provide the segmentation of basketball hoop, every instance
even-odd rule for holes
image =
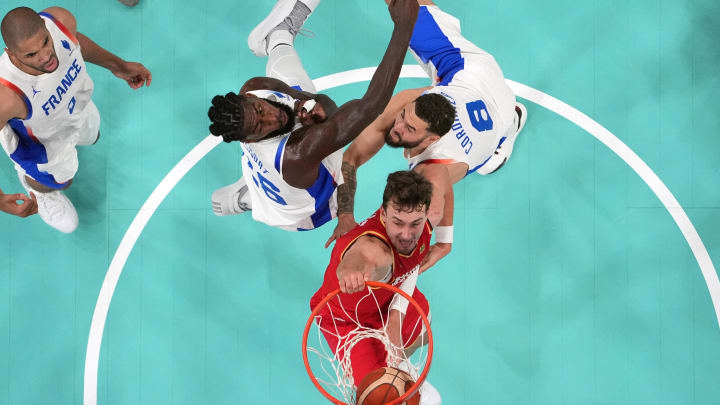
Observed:
[[[410,295],[398,288],[384,283],[367,281],[367,293],[356,305],[356,310],[363,300],[374,301],[382,327],[373,329],[362,325],[355,310],[351,316],[342,304],[342,293],[338,289],[327,295],[313,310],[305,326],[302,344],[303,360],[311,381],[324,396],[336,405],[355,405],[355,386],[360,383],[353,380],[350,361],[350,354],[356,344],[365,339],[376,339],[383,344],[388,355],[387,360],[389,366],[397,368],[402,363],[415,382],[403,395],[387,404],[392,405],[401,403],[418,391],[429,371],[433,352],[433,342],[429,319],[420,305]],[[423,328],[428,333],[419,332],[420,346],[415,354],[408,356],[391,342],[387,332],[389,308],[381,308],[379,302],[372,291],[379,289],[388,290],[405,298],[419,314],[422,322],[416,322],[412,329]],[[339,340],[335,352],[328,346],[322,332],[331,334]],[[317,330],[317,342],[308,343],[310,332],[314,324]],[[338,327],[340,323],[344,324],[342,333]],[[402,342],[403,347],[407,347],[410,342]],[[314,369],[318,370],[320,377],[316,377]],[[313,353],[312,360],[307,353]],[[364,319],[368,314],[363,314]],[[327,391],[333,391],[335,395]]]

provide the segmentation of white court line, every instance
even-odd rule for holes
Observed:
[[[586,115],[565,103],[535,89],[513,81],[507,81],[517,95],[550,110],[574,123],[592,135],[618,155],[622,159],[644,180],[660,200],[671,215],[687,241],[700,267],[709,290],[719,324],[720,326],[720,282],[710,257],[701,239],[687,215],[670,191],[653,171],[630,149],[621,141],[606,129]],[[178,163],[159,184],[142,207],[126,232],[107,271],[96,305],[91,324],[86,355],[84,381],[84,405],[97,405],[97,382],[100,351],[104,328],[111,300],[125,264],[137,240],[147,223],[164,199],[180,180],[208,153],[221,142],[220,138],[209,135]],[[370,80],[376,68],[364,68],[339,73],[319,78],[313,81],[318,91],[353,83]],[[401,78],[427,78],[426,73],[418,65],[407,65],[402,68]]]

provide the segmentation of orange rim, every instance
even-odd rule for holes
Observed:
[[[429,320],[420,305],[409,295],[397,287],[387,284],[379,282],[367,281],[366,286],[390,290],[404,297],[419,313],[425,326],[428,336],[427,358],[425,362],[425,366],[422,372],[411,388],[404,394],[398,398],[383,405],[395,405],[403,402],[418,391],[421,385],[425,380],[432,361],[433,349],[433,338]],[[336,405],[351,405],[334,397],[326,391],[324,387],[318,382],[310,367],[307,352],[307,342],[310,329],[319,310],[332,299],[340,293],[340,289],[336,289],[325,297],[313,310],[307,322],[303,333],[302,348],[303,359],[305,367],[312,382],[319,391],[328,399]]]

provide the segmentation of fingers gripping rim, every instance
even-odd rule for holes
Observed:
[[[426,378],[431,365],[433,353],[433,342],[432,331],[430,327],[430,322],[421,306],[408,294],[395,286],[379,282],[367,281],[365,283],[367,287],[381,289],[386,289],[402,296],[417,310],[421,317],[427,333],[427,356],[423,370],[411,388],[398,398],[385,405],[396,405],[402,403],[408,398],[416,393]],[[303,360],[305,367],[312,382],[319,391],[329,400],[337,405],[350,405],[332,396],[319,382],[312,371],[309,363],[308,354],[308,337],[311,328],[319,311],[331,300],[340,294],[340,289],[336,289],[325,297],[313,310],[306,323],[303,333],[302,348]]]

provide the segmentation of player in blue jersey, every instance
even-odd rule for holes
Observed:
[[[23,216],[35,213],[35,205],[41,218],[50,226],[64,233],[74,232],[78,224],[78,216],[73,205],[62,191],[70,186],[78,168],[76,145],[92,145],[99,139],[100,116],[91,98],[94,86],[87,70],[85,61],[104,67],[136,89],[151,82],[150,72],[139,63],[127,62],[110,53],[79,32],[75,18],[71,13],[61,7],[50,7],[39,14],[24,6],[9,11],[2,20],[0,27],[6,47],[0,58],[0,144],[14,163],[21,183],[30,197],[14,196],[24,204],[14,206],[6,204],[2,210]]]
[[[363,97],[338,107],[326,96],[317,94],[293,47],[294,37],[320,0],[279,0],[269,15],[249,36],[249,46],[258,56],[268,55],[267,76],[250,79],[241,88],[239,94],[232,93],[214,98],[209,113],[211,121],[210,132],[227,142],[240,141],[243,152],[242,163],[243,177],[239,181],[214,192],[212,198],[213,210],[218,215],[230,215],[252,210],[253,219],[287,230],[307,230],[317,228],[336,216],[336,187],[343,182],[340,169],[343,148],[380,114],[389,101],[398,78],[418,11],[417,0],[394,0],[389,3],[389,12],[395,24],[388,48]]]

